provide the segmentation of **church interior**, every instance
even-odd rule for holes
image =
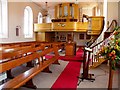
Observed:
[[[92,1],[86,0],[85,1],[79,0],[57,0],[59,1],[51,0],[0,0],[0,89],[11,89],[26,90],[45,89],[62,90],[66,89],[70,90],[89,89],[106,89],[110,90],[114,89],[119,90],[120,88],[120,0],[90,0]]]

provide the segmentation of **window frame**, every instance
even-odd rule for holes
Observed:
[[[84,40],[85,38],[84,39],[85,35],[84,33],[80,33],[79,36],[79,40]]]

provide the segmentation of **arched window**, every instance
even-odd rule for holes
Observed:
[[[26,7],[24,10],[24,37],[27,38],[32,38],[33,36],[33,13],[31,7],[27,6]]]
[[[40,11],[38,14],[38,23],[43,23],[42,17],[42,13]]]
[[[7,11],[8,13],[7,9],[8,11],[7,7],[8,9],[7,0],[0,0],[0,38],[8,38],[8,14]]]

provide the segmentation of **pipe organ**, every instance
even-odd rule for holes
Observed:
[[[85,32],[89,35],[95,36],[100,34],[103,29],[104,23],[104,17],[102,16],[90,16],[84,17],[85,15],[82,16],[82,17],[87,19],[87,22],[81,21],[80,20],[81,15],[79,11],[79,7],[78,4],[72,3],[60,3],[62,4],[57,4],[59,5],[55,6],[55,17],[56,18],[52,19],[52,23],[43,23],[39,24],[35,23],[34,26],[34,32],[60,32],[58,31],[67,32],[71,31],[74,32]]]

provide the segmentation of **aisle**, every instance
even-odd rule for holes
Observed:
[[[70,61],[64,70],[60,75],[51,88],[51,89],[58,88],[64,88],[62,89],[67,88],[72,88],[76,89],[77,88],[77,84],[78,80],[77,76],[79,76],[81,66],[81,62],[74,62]]]

